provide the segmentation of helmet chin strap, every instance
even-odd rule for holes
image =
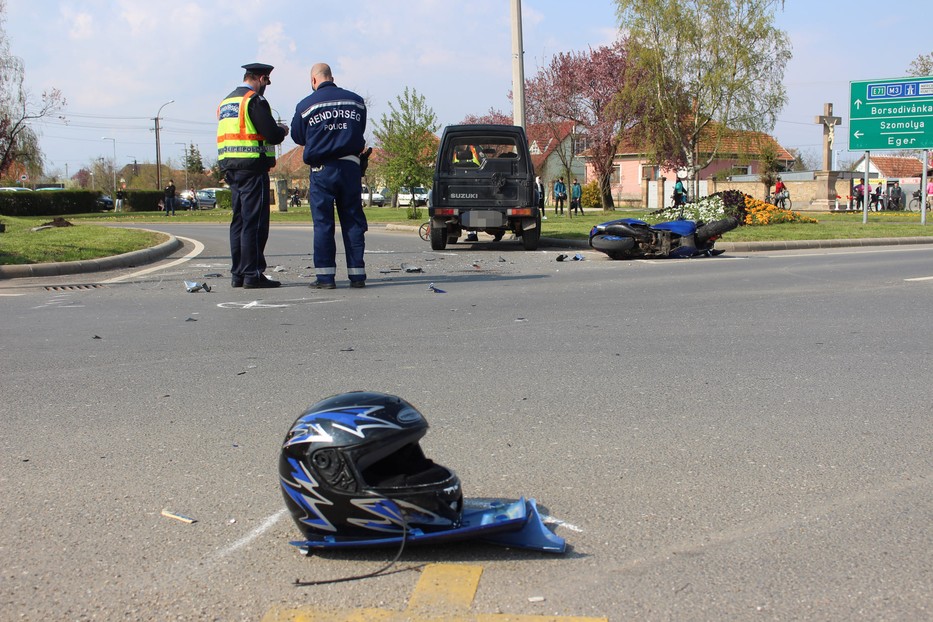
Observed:
[[[402,536],[400,546],[394,558],[382,567],[372,572],[364,574],[331,579],[311,581],[303,581],[296,578],[293,584],[296,587],[302,587],[329,584],[359,580],[370,578],[391,573],[387,572],[398,562],[404,550],[409,529],[404,514],[398,504],[388,498],[386,501],[392,504],[399,517],[402,528]],[[422,565],[399,569],[393,572],[400,572],[408,570],[414,570],[420,568]]]

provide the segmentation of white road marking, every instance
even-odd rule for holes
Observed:
[[[298,300],[287,300],[277,304],[271,303],[265,303],[259,300],[244,302],[238,301],[218,303],[218,307],[226,309],[270,309],[291,307],[294,304],[325,304],[343,301],[337,299],[323,300],[300,299]]]
[[[216,553],[212,558],[217,560],[227,556],[246,546],[270,529],[286,514],[288,510],[284,508],[276,513],[268,517],[257,527],[245,536],[239,539],[232,544]]]
[[[907,282],[918,282],[922,281],[933,280],[933,276],[928,276],[930,277],[923,277],[911,278],[903,279]]]
[[[133,279],[161,270],[173,267],[189,261],[203,252],[205,247],[201,242],[193,239],[177,236],[178,238],[194,245],[193,251],[184,256],[166,264],[161,264],[144,269],[130,274],[109,279],[101,282],[104,284],[118,283],[127,280]]]

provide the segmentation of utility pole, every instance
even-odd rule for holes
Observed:
[[[162,190],[161,162],[160,145],[160,115],[163,108],[169,104],[174,103],[174,99],[167,102],[160,107],[154,120],[155,124],[156,157],[157,175],[157,190]]]
[[[523,53],[521,6],[521,0],[512,0],[511,7],[512,31],[512,73],[513,95],[513,124],[525,128],[525,103]]]

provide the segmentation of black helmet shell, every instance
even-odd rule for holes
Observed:
[[[325,535],[352,538],[379,538],[409,530],[436,531],[459,526],[462,510],[462,492],[459,479],[452,471],[426,458],[418,441],[427,433],[428,425],[422,414],[408,402],[396,396],[372,392],[350,392],[330,397],[311,406],[292,425],[284,440],[279,463],[280,480],[286,504],[298,526],[308,539]]]

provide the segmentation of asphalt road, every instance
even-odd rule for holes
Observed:
[[[162,229],[195,241],[154,267],[75,276],[0,282],[0,385],[4,394],[0,419],[0,620],[259,619],[278,608],[403,610],[424,564],[443,561],[484,567],[472,612],[658,620],[919,620],[933,617],[933,446],[930,308],[933,301],[933,249],[928,246],[729,254],[710,259],[616,262],[586,251],[584,261],[554,261],[561,249],[524,253],[518,243],[456,245],[436,254],[414,234],[369,232],[367,252],[368,287],[350,291],[341,267],[335,291],[311,291],[310,228],[274,227],[269,244],[270,275],[285,282],[278,290],[230,289],[224,226],[166,224]],[[429,456],[459,473],[468,498],[534,498],[570,547],[561,557],[473,544],[406,550],[393,575],[316,587],[294,588],[293,580],[337,578],[373,571],[395,554],[385,550],[301,556],[288,542],[299,537],[278,490],[276,463],[282,437],[304,408],[327,395],[355,389],[386,391],[413,401],[432,425],[423,445]],[[183,280],[209,281],[212,292],[186,293]],[[198,520],[189,525],[160,515],[163,508]],[[400,271],[402,263],[422,268],[422,274]]]

